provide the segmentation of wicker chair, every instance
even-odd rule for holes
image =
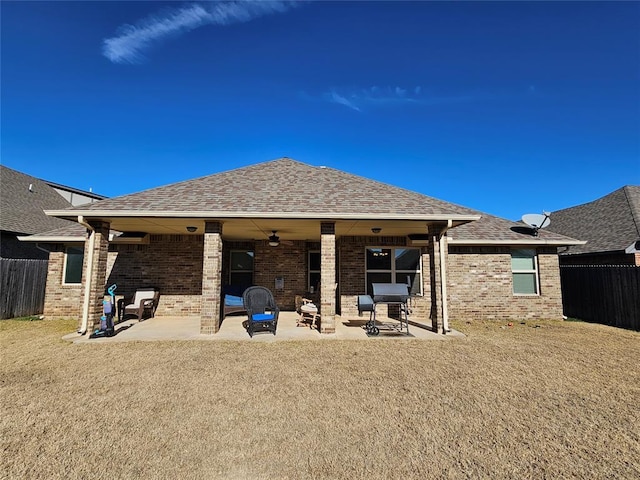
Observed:
[[[146,317],[154,317],[158,304],[160,296],[160,292],[154,288],[150,287],[151,288],[141,288],[137,289],[133,298],[126,298],[118,300],[118,316],[121,322],[128,316],[135,316],[140,322]]]
[[[275,335],[279,313],[279,309],[271,291],[265,287],[253,286],[244,291],[243,296],[244,307],[248,314],[247,330],[251,338],[257,329],[266,329]]]

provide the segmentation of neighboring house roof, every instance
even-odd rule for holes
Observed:
[[[0,230],[23,234],[32,234],[57,228],[67,225],[68,221],[46,215],[44,210],[69,208],[70,204],[53,188],[44,181],[0,165]]]
[[[540,237],[534,237],[520,224],[415,192],[331,168],[311,166],[288,158],[275,160],[105,200],[81,207],[47,212],[54,215],[71,219],[78,216],[111,218],[126,217],[143,217],[244,218],[251,217],[333,219],[348,218],[404,220],[454,220],[456,225],[463,224],[450,230],[451,243],[527,243],[561,245],[575,244],[576,240],[550,232],[541,232]]]
[[[108,198],[90,191],[86,191],[63,185],[44,180],[48,185],[52,187],[73,206],[79,206]]]
[[[585,245],[571,247],[567,254],[623,251],[640,240],[640,186],[628,185],[594,201],[573,207],[553,212],[550,217],[551,223],[548,230],[588,241]]]

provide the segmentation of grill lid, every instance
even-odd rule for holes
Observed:
[[[378,283],[373,283],[372,285],[374,302],[400,302],[405,303],[409,297],[408,284]]]

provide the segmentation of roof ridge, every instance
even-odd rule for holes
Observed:
[[[625,185],[597,198],[581,203],[571,206],[556,210],[555,210],[550,213],[559,213],[568,210],[583,207],[593,204],[597,202],[605,199],[621,191],[626,194],[626,188],[630,185]]]
[[[625,185],[623,188],[623,193],[624,191],[626,201],[627,201],[636,230],[637,233],[640,237],[640,205],[638,205],[631,199],[629,194],[631,188],[636,186],[630,185]],[[640,190],[640,186],[636,188]]]
[[[107,197],[103,200],[115,200],[124,197],[137,195],[168,187],[174,187],[182,184],[200,181],[215,176],[229,174],[236,171],[250,169],[272,163],[279,162],[284,160],[312,167],[312,166],[288,157],[281,157],[274,159],[237,167],[213,173],[209,173],[204,175],[175,182],[168,183],[151,187],[146,189],[123,194],[113,197]],[[72,206],[66,210],[81,210],[86,206]]]

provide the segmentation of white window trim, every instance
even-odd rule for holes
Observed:
[[[65,247],[63,267],[62,278],[62,286],[82,286],[82,281],[84,274],[84,268],[81,268],[80,282],[66,282],[66,278],[68,259],[68,250],[71,248],[78,248],[83,249],[79,246],[67,245]],[[84,265],[84,257],[83,259],[83,267]]]
[[[538,254],[536,249],[512,249],[510,259],[512,258],[513,252],[515,250],[526,250],[533,251],[534,269],[514,269],[511,265],[512,293],[514,296],[535,297],[540,296],[539,268],[538,267]],[[529,274],[533,273],[534,277],[535,287],[536,293],[516,293],[514,290],[514,281],[513,283],[514,274],[518,273],[525,273]]]
[[[367,273],[391,273],[392,282],[395,283],[396,275],[398,273],[405,273],[409,274],[414,273],[419,274],[420,278],[420,291],[414,295],[419,296],[423,296],[424,292],[423,293],[424,280],[423,275],[422,252],[420,248],[397,246],[366,246],[364,250],[365,275],[364,276],[364,291],[367,292]],[[370,249],[387,249],[391,250],[392,259],[391,260],[391,270],[373,269],[367,269],[367,251]],[[417,250],[420,253],[418,265],[418,270],[397,270],[395,267],[395,249]]]

